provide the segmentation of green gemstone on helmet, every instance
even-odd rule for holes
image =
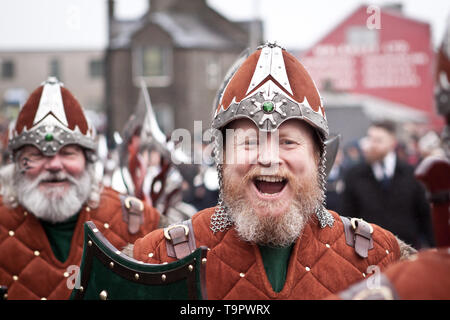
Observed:
[[[273,102],[269,101],[265,101],[267,102],[264,102],[262,107],[263,107],[264,112],[269,113],[273,112],[274,110],[274,106]]]
[[[45,136],[45,140],[48,141],[52,141],[54,137],[53,138],[53,134],[49,133],[48,132]]]

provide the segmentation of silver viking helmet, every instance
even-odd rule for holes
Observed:
[[[71,93],[55,77],[50,77],[45,81],[31,94],[19,113],[15,126],[10,129],[8,147],[13,154],[25,145],[32,145],[39,149],[46,156],[53,156],[63,147],[71,144],[78,145],[87,150],[88,160],[93,161],[96,148],[95,135],[95,130],[90,124],[84,113],[82,108],[79,103]]]
[[[326,117],[321,98],[314,82],[305,69],[296,58],[277,45],[269,43],[259,48],[242,63],[224,87],[218,100],[212,124],[213,128],[220,129],[237,118],[247,118],[253,121],[260,130],[268,132],[276,131],[283,122],[290,119],[298,119],[306,121],[320,134],[320,138],[324,141],[328,137],[329,131]]]
[[[275,43],[268,43],[259,47],[254,53],[247,57],[240,57],[231,70],[218,94],[211,128],[220,130],[224,129],[226,125],[237,119],[244,118],[250,119],[261,131],[270,132],[275,132],[284,121],[291,119],[297,119],[307,122],[317,133],[320,143],[321,159],[319,167],[320,182],[322,190],[323,205],[316,209],[316,213],[321,227],[332,226],[334,222],[332,215],[324,208],[325,197],[326,173],[326,148],[329,131],[326,115],[319,92],[314,82],[302,64],[292,55]],[[226,212],[226,208],[221,194],[223,189],[221,157],[222,147],[217,142],[215,151],[220,187],[219,202],[211,221],[212,232],[223,231],[232,224]]]

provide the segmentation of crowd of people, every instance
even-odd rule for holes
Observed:
[[[400,281],[394,276],[399,264],[416,260],[432,270],[449,266],[448,251],[439,251],[439,257],[427,251],[422,255],[417,251],[441,245],[434,240],[430,207],[425,189],[414,176],[414,166],[424,157],[435,154],[438,144],[429,132],[416,142],[423,154],[415,157],[401,149],[395,126],[389,121],[373,122],[363,139],[341,149],[328,176],[326,144],[329,134],[325,107],[310,74],[295,57],[275,43],[266,43],[240,62],[222,87],[211,124],[216,142],[212,156],[216,166],[172,166],[163,147],[155,149],[134,129],[121,156],[126,156],[125,167],[119,168],[126,190],[114,190],[113,175],[106,179],[96,171],[97,156],[95,132],[73,93],[52,76],[31,94],[8,133],[7,148],[9,160],[0,169],[0,286],[8,288],[3,298],[14,299],[68,299],[72,288],[67,285],[68,267],[80,264],[83,248],[83,223],[92,220],[100,232],[121,252],[143,263],[164,264],[182,259],[201,246],[207,247],[205,296],[211,299],[309,299],[374,297],[373,287],[363,282],[374,269],[381,271],[382,281],[375,289],[384,288],[382,298],[416,298],[411,281]],[[449,273],[436,275],[431,282],[420,282],[428,298],[448,299],[450,295]],[[170,220],[171,215],[188,217],[190,227]],[[190,210],[177,205],[184,201],[193,203],[194,212],[186,213]],[[167,191],[170,179],[174,179],[174,187]],[[216,184],[210,181],[215,174]]]
[[[441,140],[435,131],[411,132],[400,134],[403,126],[387,120],[373,122],[368,129],[365,136],[355,141],[350,142],[340,148],[333,166],[327,180],[327,207],[348,216],[360,217],[372,222],[382,225],[399,236],[417,249],[430,247],[434,247],[430,210],[424,186],[414,177],[414,169],[427,157],[438,157],[445,158],[444,150],[441,146]]]

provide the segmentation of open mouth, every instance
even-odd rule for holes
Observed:
[[[41,183],[46,184],[58,184],[63,183],[69,181],[66,179],[58,179],[54,178],[56,179],[50,179],[42,180]]]
[[[257,190],[263,195],[268,196],[272,196],[282,192],[288,181],[286,178],[278,176],[258,176],[253,179],[253,182]]]

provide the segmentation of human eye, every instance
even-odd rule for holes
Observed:
[[[59,151],[60,155],[67,157],[75,156],[79,154],[79,149],[72,147],[68,146],[70,147],[65,147],[63,148]]]
[[[252,150],[256,148],[257,148],[258,144],[258,140],[257,138],[247,137],[243,142],[242,147],[247,150]]]
[[[35,148],[27,148],[21,153],[20,158],[21,159],[29,159],[27,160],[37,159],[43,157],[42,153],[37,149]]]
[[[245,145],[248,146],[255,146],[259,143],[258,142],[256,138],[249,138],[245,140]]]
[[[299,143],[295,140],[290,138],[284,138],[280,139],[280,145],[289,146],[297,145]]]
[[[38,152],[30,152],[32,153],[28,153],[28,155],[25,155],[24,158],[27,158],[32,161],[39,161],[43,159],[44,157],[42,153]]]
[[[19,162],[22,167],[32,167],[38,165],[43,162],[44,157],[42,153],[41,153],[37,150],[31,150],[23,152],[19,159]]]
[[[253,147],[258,145],[258,140],[257,138],[249,137],[244,137],[236,140],[236,144],[238,147],[249,148]]]
[[[75,152],[71,150],[61,150],[60,154],[64,156],[70,156],[75,154]]]

